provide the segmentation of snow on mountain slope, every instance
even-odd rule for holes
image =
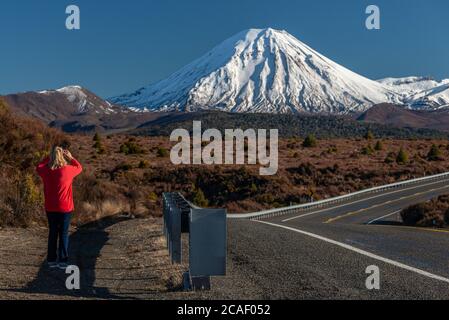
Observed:
[[[385,102],[400,103],[401,96],[391,86],[368,79],[347,69],[318,53],[285,31],[281,31],[270,29],[252,29],[244,31],[225,41],[198,59],[161,81],[133,92],[109,99],[112,103],[143,110],[153,110],[158,111],[171,110],[194,111],[200,109],[215,109],[235,112],[278,113],[303,112],[344,114],[353,111],[364,111],[375,104]]]
[[[449,109],[449,81],[446,83],[438,86],[434,88],[428,90],[424,90],[413,95],[407,98],[406,101],[411,107],[412,109],[416,109],[433,110],[447,108]]]
[[[425,77],[421,77],[411,76],[413,77],[395,78],[388,78],[377,80],[380,83],[393,87],[400,92],[405,93],[416,93],[424,90],[428,90],[436,87],[442,83],[435,80],[431,78]]]
[[[439,81],[426,77],[406,77],[404,78],[387,78],[378,80],[378,82],[391,87],[394,90],[401,94],[403,103],[407,105],[408,108],[413,109],[421,109],[432,110],[444,108],[449,106],[449,79],[446,79]]]
[[[39,94],[43,94],[49,96],[57,94],[62,94],[66,97],[68,101],[76,107],[76,112],[81,113],[92,112],[104,114],[110,114],[116,112],[110,103],[100,98],[91,92],[79,86],[68,86],[55,90],[47,90],[38,92]]]

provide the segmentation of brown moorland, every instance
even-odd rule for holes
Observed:
[[[53,143],[70,140],[72,153],[81,161],[85,170],[75,183],[75,195],[77,211],[75,223],[82,224],[109,216],[120,214],[138,217],[161,216],[161,193],[169,191],[181,191],[189,199],[201,206],[225,207],[231,212],[240,213],[291,205],[340,195],[374,186],[447,171],[449,167],[449,156],[448,141],[443,139],[376,139],[367,133],[366,138],[342,139],[318,139],[315,147],[303,147],[303,138],[297,137],[279,139],[279,170],[275,176],[259,176],[259,165],[202,165],[198,166],[190,165],[175,166],[171,164],[169,154],[172,144],[167,137],[153,137],[122,135],[86,135],[78,134],[68,135],[47,127],[38,121],[12,116],[4,105],[0,110],[0,164],[3,186],[0,191],[0,226],[26,226],[45,223],[43,217],[41,183],[34,172],[34,166],[46,154]],[[439,149],[438,158],[428,156],[432,147]]]

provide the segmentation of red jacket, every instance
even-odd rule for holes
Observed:
[[[47,158],[38,165],[36,169],[42,179],[44,184],[45,208],[47,212],[51,212],[68,213],[74,211],[74,206],[72,188],[73,179],[82,172],[82,166],[77,160],[73,159],[71,163],[59,169],[52,170],[48,167],[49,159]]]

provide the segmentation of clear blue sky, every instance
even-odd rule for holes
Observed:
[[[134,0],[121,1],[91,0],[55,0],[51,1],[21,0],[1,0],[0,5],[0,94],[22,91],[55,88],[70,84],[79,84],[90,89],[101,96],[106,97],[127,92],[165,77],[204,53],[223,40],[244,29],[270,27],[286,30],[321,53],[354,71],[373,79],[391,76],[425,75],[437,78],[449,78],[449,0],[339,0]],[[65,7],[70,4],[79,5],[81,12],[81,31],[69,31],[65,29]],[[365,7],[370,4],[377,4],[381,10],[381,31],[368,31],[365,27]]]

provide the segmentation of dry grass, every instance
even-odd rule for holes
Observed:
[[[0,189],[0,225],[23,226],[43,222],[42,184],[34,171],[34,166],[45,156],[52,144],[65,139],[71,141],[71,150],[84,166],[84,173],[74,181],[76,215],[75,223],[82,224],[108,216],[120,214],[139,217],[161,216],[161,196],[163,192],[181,191],[191,200],[195,199],[212,207],[225,207],[232,212],[245,212],[290,205],[339,195],[370,187],[447,171],[449,166],[448,140],[382,140],[382,150],[373,150],[378,140],[356,139],[340,139],[318,140],[315,148],[304,148],[300,138],[280,139],[279,144],[279,171],[275,176],[265,177],[259,175],[259,166],[235,166],[231,165],[209,166],[173,166],[165,150],[171,150],[172,144],[167,137],[132,137],[125,135],[100,136],[94,141],[93,135],[65,135],[58,131],[47,128],[38,121],[18,118],[7,112],[6,108],[0,106],[0,174],[4,187]],[[440,161],[429,161],[427,155],[432,145],[438,146],[441,154]],[[396,164],[395,157],[401,148],[408,154],[409,160],[404,164]],[[365,152],[368,146],[373,147],[369,154]],[[127,145],[128,152],[124,152],[123,145]],[[129,152],[130,146],[136,152]],[[392,161],[385,161],[390,157]]]

